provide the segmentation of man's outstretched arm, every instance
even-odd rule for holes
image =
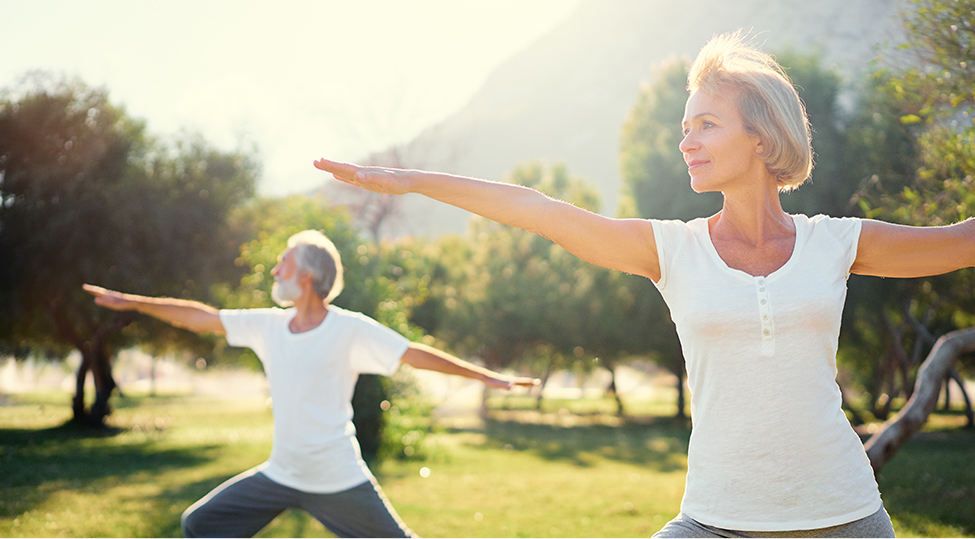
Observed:
[[[509,389],[516,385],[525,386],[534,386],[539,384],[539,380],[525,377],[511,377],[477,366],[453,356],[447,353],[419,343],[411,343],[410,346],[401,358],[402,362],[416,368],[457,375],[482,381],[489,387],[503,389]]]
[[[198,333],[211,333],[221,335],[226,333],[216,308],[199,302],[172,298],[156,298],[118,292],[92,285],[84,284],[83,289],[95,297],[95,303],[106,308],[119,311],[135,311],[149,315],[175,326]]]

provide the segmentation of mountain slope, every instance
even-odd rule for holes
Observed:
[[[587,0],[564,23],[495,70],[479,91],[462,110],[421,134],[402,153],[413,158],[415,166],[496,180],[517,164],[537,159],[566,162],[571,173],[596,183],[603,198],[602,212],[611,215],[616,211],[621,183],[618,161],[620,128],[643,82],[647,82],[652,67],[672,56],[693,57],[712,35],[744,28],[770,53],[788,47],[798,51],[818,51],[826,65],[835,65],[852,80],[864,73],[885,42],[901,42],[900,2],[888,0],[691,0],[678,2],[659,0]],[[405,205],[407,226],[399,232],[429,233],[462,232],[468,215],[439,204],[410,198]]]

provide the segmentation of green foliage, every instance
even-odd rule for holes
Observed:
[[[865,110],[864,117],[871,113],[875,124],[863,128],[862,132],[884,149],[886,154],[867,153],[870,180],[859,194],[859,203],[868,216],[914,225],[946,225],[972,217],[975,213],[975,123],[972,114],[975,103],[975,50],[971,48],[975,30],[975,1],[914,0],[915,9],[907,11],[905,24],[910,39],[902,48],[913,65],[900,69],[890,67],[878,70],[873,79],[873,94],[866,100],[873,110]],[[886,315],[896,330],[901,323],[909,326],[893,344],[909,349],[917,346],[930,347],[931,342],[915,331],[918,320],[935,337],[945,332],[975,324],[975,300],[971,297],[975,275],[970,268],[943,276],[903,281],[887,299]],[[876,137],[881,131],[889,135],[885,140]]]
[[[689,219],[711,215],[721,208],[721,194],[714,193],[696,194],[691,190],[686,166],[678,146],[683,137],[681,123],[687,98],[686,80],[689,64],[686,59],[665,62],[651,72],[651,84],[643,86],[622,127],[620,162],[624,188],[620,211],[623,216],[663,219]]]
[[[5,349],[29,348],[54,351],[59,356],[74,347],[81,352],[83,360],[74,407],[77,419],[99,423],[108,411],[107,401],[115,387],[109,358],[113,349],[136,342],[150,342],[159,350],[176,340],[188,345],[187,334],[142,319],[124,332],[119,331],[137,319],[129,313],[116,313],[95,306],[80,286],[87,282],[144,294],[202,297],[208,283],[237,277],[232,255],[238,243],[227,224],[229,211],[252,196],[258,169],[247,151],[218,152],[198,137],[187,136],[169,145],[148,136],[143,122],[130,118],[122,107],[111,103],[105,90],[92,88],[77,80],[59,80],[38,73],[0,95],[0,249],[5,263],[0,268],[0,342]],[[85,412],[83,381],[90,370],[96,382],[96,398],[90,414]]]
[[[430,417],[433,412],[433,407],[429,399],[422,394],[409,368],[401,368],[392,376],[384,379],[389,399],[380,403],[380,408],[388,412],[382,436],[382,443],[378,451],[379,460],[395,459],[401,461],[423,461],[431,457],[433,449],[427,442],[427,437],[433,428]]]
[[[437,335],[466,355],[482,358],[490,368],[498,369],[530,365],[536,373],[567,366],[578,359],[573,350],[578,346],[571,329],[582,325],[571,321],[589,315],[573,308],[570,298],[581,282],[587,280],[596,269],[541,236],[481,219],[475,219],[471,226],[469,246],[460,250],[462,258],[449,266],[448,285],[442,288],[444,313]],[[516,167],[505,181],[535,188],[555,198],[565,200],[590,209],[598,207],[598,195],[591,186],[576,178],[571,178],[563,165],[542,166],[539,162]],[[459,247],[456,239],[448,238],[441,245],[441,252]]]
[[[822,213],[837,217],[859,215],[859,209],[854,202],[854,195],[860,186],[861,179],[849,165],[862,157],[851,151],[848,121],[838,102],[843,81],[838,71],[821,66],[820,55],[787,50],[777,56],[777,61],[785,67],[790,78],[805,106],[812,130],[812,143],[815,166],[811,176],[804,185],[782,197],[783,208],[788,212],[814,215]]]

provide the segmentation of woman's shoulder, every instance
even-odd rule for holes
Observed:
[[[818,214],[811,217],[801,214],[794,214],[793,217],[798,233],[805,237],[806,241],[818,245],[837,245],[844,249],[856,244],[858,240],[862,224],[862,219],[855,217],[835,217],[823,214]]]
[[[858,231],[861,225],[861,219],[857,217],[836,217],[824,214],[817,214],[811,217],[804,214],[792,214],[793,219],[796,224],[804,226],[812,230],[826,232],[833,234],[842,234],[854,231]]]
[[[707,218],[695,218],[687,221],[676,219],[649,219],[655,229],[659,229],[673,234],[687,234],[691,235],[699,233],[703,230],[707,231]]]

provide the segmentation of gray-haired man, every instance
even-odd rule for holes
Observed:
[[[303,231],[291,237],[274,270],[273,299],[284,308],[220,310],[199,302],[169,298],[154,298],[125,294],[90,285],[83,288],[96,297],[97,304],[116,310],[135,310],[194,332],[226,335],[229,344],[251,348],[262,361],[274,406],[274,435],[271,455],[268,461],[223,483],[183,513],[183,532],[189,537],[252,537],[286,508],[303,508],[339,537],[392,537],[413,535],[395,512],[360,456],[352,419],[351,397],[359,373],[392,374],[401,361],[414,367],[473,378],[497,388],[537,384],[536,379],[505,377],[424,345],[413,343],[364,315],[329,305],[343,288],[341,258],[331,241],[318,231]]]

